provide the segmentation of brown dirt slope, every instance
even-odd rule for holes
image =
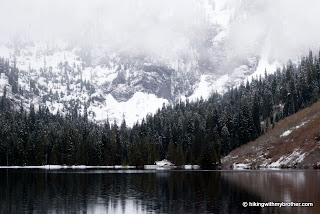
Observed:
[[[253,169],[260,168],[320,168],[320,100],[318,102],[276,123],[275,126],[266,133],[254,141],[246,144],[234,150],[227,156],[222,159],[222,169],[239,168],[249,168]]]

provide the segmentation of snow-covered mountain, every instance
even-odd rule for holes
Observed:
[[[18,103],[20,98],[27,108],[31,103],[48,106],[49,110],[54,113],[63,113],[76,109],[81,115],[86,109],[91,120],[102,124],[107,119],[120,123],[124,117],[130,126],[147,115],[154,113],[165,104],[174,103],[179,100],[195,100],[201,97],[205,99],[209,97],[211,92],[216,91],[222,92],[251,76],[263,73],[266,67],[270,71],[274,71],[278,63],[274,62],[270,65],[268,61],[268,40],[264,39],[265,45],[262,51],[245,55],[236,55],[230,45],[230,25],[246,17],[245,13],[237,13],[247,5],[245,1],[239,1],[236,5],[234,1],[209,0],[201,0],[194,3],[196,8],[201,11],[203,17],[199,17],[206,25],[198,30],[193,28],[185,31],[191,35],[177,39],[181,44],[170,47],[170,54],[164,51],[142,52],[134,48],[119,49],[102,46],[79,46],[75,43],[55,40],[48,42],[42,42],[26,40],[20,38],[7,43],[2,43],[0,49],[0,56],[8,58],[12,66],[16,66],[19,70],[19,95],[10,95]],[[0,87],[1,92],[8,81],[5,74],[1,74]],[[10,85],[8,89],[10,94]]]

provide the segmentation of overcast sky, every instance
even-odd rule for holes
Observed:
[[[186,34],[196,23],[200,26],[195,18],[199,16],[194,6],[194,1],[173,0],[116,0],[112,1],[96,0],[30,0],[26,1],[22,0],[6,0],[2,5],[0,16],[1,20],[8,20],[1,23],[1,39],[4,40],[12,39],[19,35],[29,36],[33,39],[42,40],[54,40],[58,38],[68,39],[73,41],[77,41],[88,44],[101,43],[105,46],[116,46],[121,48],[158,49],[171,47],[172,49],[174,44],[184,46],[188,37]]]
[[[319,26],[320,14],[320,0],[263,0],[255,1],[247,1],[253,3],[254,7],[250,8],[246,18],[233,24],[231,31],[232,44],[236,50],[242,53],[248,49],[252,51],[252,49],[257,49],[257,51],[263,51],[263,49],[268,49],[269,58],[275,58],[285,60],[296,57],[302,53],[306,53],[309,48],[318,51],[320,47],[320,30]],[[256,41],[264,41],[262,44]]]
[[[17,36],[27,37],[37,40],[45,40],[66,39],[80,42],[84,44],[101,44],[114,47],[127,49],[128,48],[166,52],[172,50],[178,51],[189,45],[197,35],[202,33],[208,24],[203,11],[194,3],[199,0],[91,0],[2,0],[0,16],[0,39],[4,41],[11,40]],[[320,34],[319,22],[320,18],[320,0],[242,0],[239,7],[240,0],[215,0],[229,11],[236,10],[234,16],[238,18],[233,21],[230,30],[230,37],[229,44],[234,53],[241,55],[250,52],[256,52],[267,51],[270,58],[284,58],[293,57],[310,48],[315,49],[319,48]]]

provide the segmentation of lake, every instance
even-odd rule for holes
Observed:
[[[320,171],[304,170],[248,171],[227,171],[175,170],[81,170],[68,169],[60,170],[26,169],[0,169],[0,213],[320,213]],[[313,202],[313,207],[248,207],[243,207],[243,202],[283,202]]]

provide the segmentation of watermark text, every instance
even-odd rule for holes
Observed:
[[[309,202],[275,202],[242,202],[242,206],[245,207],[262,207],[260,208],[269,207],[313,207],[313,203]]]

